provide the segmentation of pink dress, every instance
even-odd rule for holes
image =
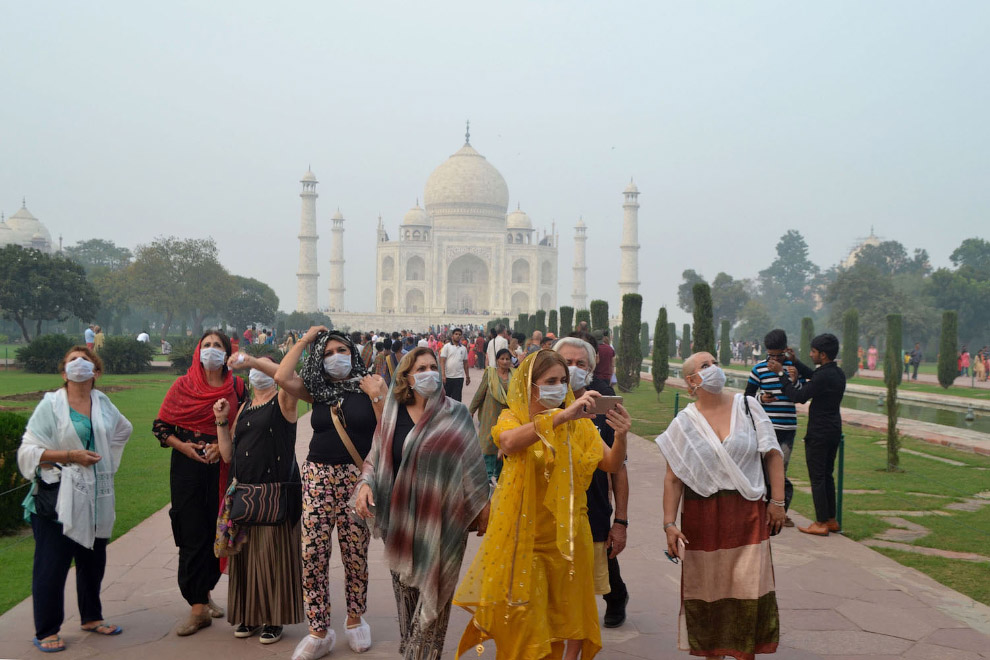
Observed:
[[[875,346],[871,346],[868,351],[868,370],[875,370],[876,368],[878,356],[878,351]]]

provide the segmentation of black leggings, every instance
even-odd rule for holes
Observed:
[[[219,561],[214,554],[214,544],[219,504],[219,463],[207,464],[194,461],[173,448],[171,460],[170,484],[171,490],[171,508],[169,513],[174,541],[179,550],[178,582],[183,598],[191,605],[209,603],[209,593],[216,585],[221,575]]]

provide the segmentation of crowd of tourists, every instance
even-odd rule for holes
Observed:
[[[207,330],[197,343],[191,368],[171,386],[152,425],[153,434],[169,453],[170,521],[178,556],[178,588],[189,609],[174,633],[188,637],[225,616],[235,636],[271,644],[281,640],[284,626],[305,622],[309,628],[291,657],[310,660],[329,654],[337,641],[331,615],[331,533],[336,529],[344,575],[344,635],[353,652],[366,652],[375,639],[367,619],[371,538],[382,539],[396,603],[403,658],[441,658],[452,605],[467,609],[472,619],[461,634],[457,655],[493,639],[500,658],[592,658],[602,647],[596,596],[605,598],[604,626],[623,626],[630,596],[618,564],[626,542],[630,485],[625,463],[631,417],[613,390],[615,354],[607,331],[520,335],[499,324],[487,332],[439,326],[429,333],[339,332],[318,326],[284,337],[280,362],[238,351],[224,332]],[[725,393],[725,375],[714,356],[701,351],[686,359],[681,374],[694,399],[655,441],[667,461],[661,524],[667,538],[666,558],[682,565],[680,646],[694,655],[746,657],[776,651],[779,627],[769,538],[791,522],[786,513],[794,490],[786,474],[796,429],[795,403],[811,401],[805,451],[817,520],[800,531],[821,536],[838,530],[832,469],[841,429],[838,407],[846,382],[835,364],[839,341],[827,333],[812,341],[813,369],[798,360],[781,329],[765,336],[766,355],[754,366],[745,393]],[[132,426],[95,386],[103,370],[98,354],[84,344],[67,352],[61,366],[65,387],[46,395],[32,416],[17,456],[20,470],[34,484],[24,504],[36,541],[33,584],[36,647],[43,652],[61,652],[65,580],[74,559],[82,630],[109,636],[122,630],[102,617],[100,590],[114,518],[114,479]],[[312,435],[300,466],[295,453],[298,401],[310,403]],[[462,580],[458,580],[470,532],[484,537]],[[222,573],[229,574],[226,608],[212,598]],[[248,328],[242,341],[275,343],[270,331]],[[478,387],[467,405],[460,400],[473,375]]]

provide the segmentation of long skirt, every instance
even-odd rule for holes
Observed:
[[[680,528],[689,542],[683,554],[678,646],[696,656],[729,656],[742,660],[751,660],[757,653],[775,653],[779,639],[779,622],[765,500],[747,501],[735,491],[721,491],[703,498],[686,487]]]
[[[283,626],[304,621],[302,581],[300,524],[298,520],[271,526],[252,526],[249,531],[249,537],[241,552],[231,558],[229,568],[228,621],[234,624]]]

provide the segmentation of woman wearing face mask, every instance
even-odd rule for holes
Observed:
[[[367,554],[370,537],[366,527],[349,515],[348,501],[360,475],[358,464],[368,454],[387,391],[384,380],[380,376],[369,375],[350,337],[314,325],[297,343],[282,361],[275,375],[276,382],[287,392],[313,404],[311,419],[313,433],[307,457],[303,465],[302,561],[303,589],[309,633],[297,646],[293,655],[294,660],[312,660],[328,653],[335,645],[336,634],[331,625],[330,593],[328,572],[332,549],[330,535],[336,526],[345,575],[346,617],[345,632],[351,650],[362,652],[371,647],[371,629],[363,617],[367,607],[368,569]],[[293,370],[306,346],[311,348],[299,375]],[[341,429],[351,443],[350,448],[340,434]]]
[[[357,514],[370,521],[373,533],[384,540],[397,605],[401,637],[400,652],[408,660],[436,660],[441,658],[453,594],[465,549],[469,528],[477,527],[481,536],[487,525],[489,486],[474,424],[465,406],[443,394],[436,356],[430,349],[415,347],[400,362],[354,499]]]
[[[182,594],[191,607],[190,616],[175,629],[178,636],[188,636],[211,624],[211,619],[224,616],[225,610],[212,601],[210,594],[221,574],[221,565],[214,553],[217,515],[222,492],[221,481],[226,482],[225,470],[221,470],[214,405],[219,398],[227,399],[231,409],[237,409],[245,394],[245,384],[225,366],[231,352],[231,340],[222,332],[211,330],[203,334],[195,349],[192,364],[186,374],[176,380],[167,393],[153,426],[153,432],[163,448],[172,448],[170,471],[171,508],[169,512],[174,540],[179,550],[178,583]]]
[[[471,415],[478,414],[480,443],[489,479],[498,479],[501,472],[501,460],[498,455],[498,449],[492,440],[491,432],[501,413],[506,407],[506,398],[512,373],[512,357],[509,349],[500,349],[496,355],[496,366],[486,368],[480,385],[469,407]]]
[[[622,465],[626,454],[626,438],[617,434],[612,448],[606,446],[592,422],[592,409],[601,394],[588,390],[576,400],[569,388],[568,363],[553,350],[541,350],[526,357],[512,377],[505,409],[493,431],[493,438],[505,456],[503,470],[492,500],[492,517],[485,538],[453,600],[474,615],[459,643],[457,656],[488,639],[495,640],[498,657],[531,660],[546,658],[591,658],[602,648],[593,575],[593,546],[585,495],[596,468],[615,473]]]
[[[301,622],[303,618],[302,578],[300,544],[301,487],[288,485],[286,521],[276,525],[257,525],[247,528],[248,540],[242,549],[229,560],[228,621],[235,625],[234,637],[249,638],[260,631],[261,644],[273,644],[281,639],[283,626]],[[219,398],[213,407],[217,427],[219,451],[224,461],[231,465],[230,476],[245,484],[271,483],[300,484],[300,475],[295,456],[297,398],[285,390],[278,390],[273,379],[278,365],[268,358],[259,359],[239,352],[228,360],[229,369],[248,369],[253,396],[229,421],[231,410],[227,399]]]
[[[727,654],[737,658],[752,658],[755,654],[775,652],[780,634],[769,536],[780,531],[785,518],[783,457],[770,419],[755,398],[723,392],[726,376],[710,353],[695,353],[684,361],[683,372],[690,393],[698,400],[685,408],[656,440],[667,462],[663,496],[663,518],[669,558],[683,560],[681,598],[679,647],[695,655],[718,659]],[[764,470],[769,477],[770,498],[767,504]],[[682,496],[684,500],[679,526],[676,519]]]
[[[64,388],[46,394],[31,416],[17,454],[18,467],[25,478],[34,482],[24,502],[25,519],[31,523],[35,541],[32,588],[35,630],[34,645],[43,652],[56,652],[66,649],[59,633],[64,617],[64,592],[67,575],[73,559],[76,566],[76,587],[82,630],[104,635],[119,635],[121,627],[103,621],[100,592],[106,561],[106,548],[115,520],[114,475],[119,467],[124,447],[130,437],[132,426],[103,393],[93,388],[102,370],[102,362],[93,350],[83,346],[75,346],[62,358],[61,366]]]

